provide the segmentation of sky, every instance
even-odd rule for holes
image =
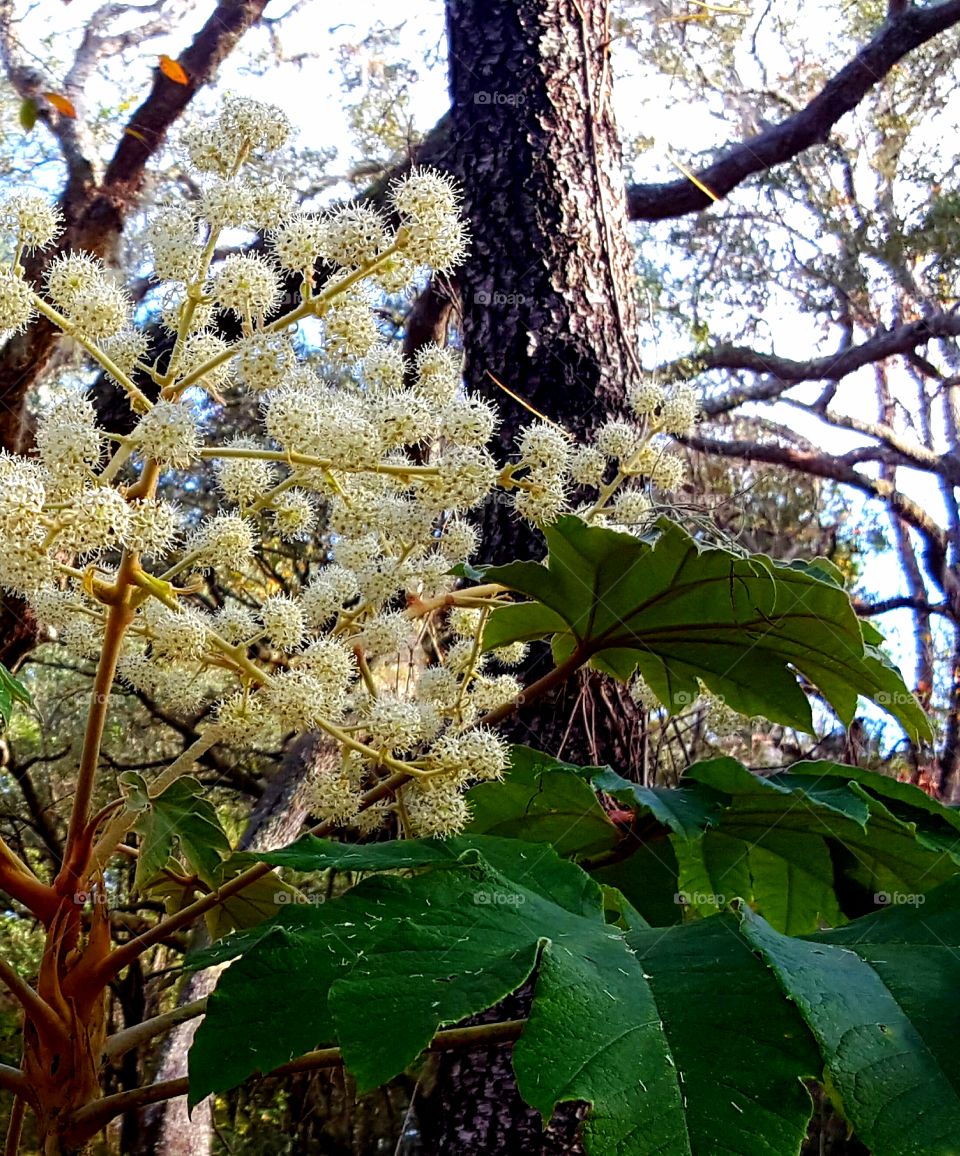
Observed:
[[[357,0],[340,14],[338,6],[308,2],[299,7],[289,0],[268,6],[267,16],[294,10],[277,31],[285,55],[292,56],[308,45],[312,56],[304,62],[268,63],[267,98],[283,107],[299,131],[300,140],[309,147],[336,148],[331,173],[346,173],[356,153],[344,111],[338,57],[343,45],[358,44],[371,27],[402,25],[398,55],[417,62],[417,80],[410,90],[411,109],[418,129],[427,130],[447,108],[442,0]],[[615,104],[624,136],[654,132],[652,146],[638,159],[636,176],[648,180],[674,179],[678,172],[671,157],[695,158],[698,153],[738,134],[740,127],[718,99],[705,97],[701,103],[668,103],[636,54],[620,48],[615,54]],[[131,51],[120,70],[108,70],[90,84],[90,107],[118,108],[134,108],[148,91],[159,52],[177,57],[207,16],[211,5],[202,3],[180,23],[173,34]],[[59,0],[40,0],[32,5],[17,4],[24,21],[17,32],[23,46],[45,56],[44,41],[50,36],[51,14],[56,14],[54,48],[67,61],[99,4],[96,0],[72,0],[68,8]],[[242,47],[225,62],[216,90],[207,89],[196,99],[199,106],[212,107],[223,89],[264,98],[265,83],[250,61],[269,52],[269,40],[263,29],[246,34]],[[766,318],[780,355],[801,357],[822,346],[825,335],[814,319],[800,320],[785,304]],[[818,421],[786,406],[766,413],[785,422],[831,452],[841,452],[863,442],[857,436],[825,431]],[[764,6],[753,6],[754,15],[743,20],[744,46],[754,34],[772,82],[790,64],[770,26],[759,19]],[[878,624],[888,633],[890,653],[910,677],[913,658],[910,615],[902,612],[887,616]],[[872,560],[864,584],[882,597],[900,592],[899,567],[890,552]],[[873,389],[868,373],[849,377],[836,397],[838,407],[862,413],[864,391]],[[900,478],[904,489],[940,517],[940,496],[927,478],[914,474]],[[812,36],[829,37],[829,23],[815,18],[826,11],[827,0],[814,0],[805,9],[804,29]],[[762,83],[749,53],[742,51],[737,66],[746,83]],[[943,146],[943,125],[931,127],[923,143],[932,153]],[[689,351],[660,347],[655,352],[658,360]],[[41,169],[38,179],[50,182],[56,175]],[[649,348],[643,351],[643,361],[650,363]],[[955,108],[948,119],[960,122]],[[348,192],[346,184],[330,192]]]

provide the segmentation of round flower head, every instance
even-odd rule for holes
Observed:
[[[563,430],[546,423],[536,423],[525,428],[520,435],[519,450],[522,463],[539,466],[554,473],[562,473],[568,466],[571,455],[571,441]]]
[[[156,500],[140,500],[129,506],[129,518],[123,534],[123,544],[132,551],[155,557],[163,556],[174,545],[179,528],[180,517],[176,507],[168,502]]]
[[[628,389],[628,401],[631,409],[636,416],[642,418],[651,415],[655,415],[664,402],[664,394],[662,388],[654,382],[649,380],[645,380]]]
[[[661,490],[668,493],[678,490],[682,486],[686,476],[686,468],[683,459],[675,454],[663,454],[659,458],[655,466],[652,477],[653,484]]]
[[[370,388],[385,393],[402,390],[407,364],[404,360],[400,346],[395,344],[376,344],[364,357],[362,368],[363,379]]]
[[[257,632],[257,624],[253,612],[241,604],[232,602],[224,605],[218,612],[214,620],[214,629],[231,644],[236,645],[243,641],[251,639]]]
[[[252,390],[261,391],[279,388],[298,366],[296,351],[287,338],[280,336],[249,338],[238,346],[238,354],[235,361],[236,371],[242,383]]]
[[[115,547],[126,533],[129,520],[129,508],[123,497],[116,491],[107,487],[97,487],[83,492],[72,504],[70,521],[57,541],[67,548],[81,554],[95,554],[107,548]]]
[[[391,199],[399,214],[407,219],[419,219],[433,215],[446,216],[458,214],[460,209],[461,195],[454,180],[446,174],[430,169],[414,168],[404,177],[395,181],[391,188]]]
[[[423,718],[416,703],[399,699],[389,695],[381,695],[371,703],[363,718],[363,727],[368,732],[370,744],[380,750],[403,752],[412,750],[423,738]]]
[[[157,280],[191,281],[197,276],[202,250],[198,243],[198,232],[197,223],[192,213],[185,209],[176,207],[164,207],[148,225],[145,234],[147,244],[153,258],[154,274]]]
[[[443,549],[446,555],[455,563],[466,561],[473,556],[479,546],[479,533],[473,526],[461,519],[451,518],[446,521],[443,527],[441,539]]]
[[[278,106],[229,93],[224,100],[217,127],[227,141],[239,151],[239,147],[246,147],[253,152],[267,154],[275,152],[283,146],[289,138],[292,131],[290,121]]]
[[[320,218],[306,214],[296,214],[283,222],[271,233],[269,239],[272,250],[280,267],[291,272],[311,273],[320,254],[323,243],[323,222]]]
[[[368,304],[357,296],[339,299],[335,306],[326,313],[324,320],[327,349],[328,353],[343,360],[356,360],[364,358],[379,341],[380,336],[373,313]]]
[[[651,503],[647,495],[641,490],[629,490],[619,493],[608,513],[611,520],[625,526],[643,525],[650,521]]]
[[[263,731],[264,722],[262,701],[256,696],[246,695],[239,692],[218,705],[215,724],[220,741],[239,748],[245,748],[251,745]]]
[[[418,351],[415,362],[417,391],[437,407],[444,407],[450,403],[459,387],[462,373],[462,357],[454,351],[429,343]]]
[[[0,339],[4,339],[25,329],[34,314],[33,292],[30,286],[22,278],[7,270],[0,270]]]
[[[215,229],[252,227],[255,221],[254,198],[254,186],[243,180],[213,181],[201,194],[199,204],[199,214]]]
[[[139,364],[143,363],[148,355],[150,342],[147,334],[141,330],[131,327],[126,328],[109,338],[103,339],[100,343],[101,350],[114,362],[118,369],[130,377],[135,373]]]
[[[679,436],[684,436],[692,432],[697,418],[699,407],[695,391],[690,386],[680,386],[663,404],[660,411],[658,425],[664,432]]]
[[[35,463],[10,455],[4,450],[0,450],[0,533],[14,537],[26,537],[31,533],[43,508],[46,494],[40,472]],[[9,551],[0,550],[0,556]]]
[[[214,517],[207,520],[198,530],[193,547],[199,554],[201,560],[217,568],[240,570],[252,555],[256,542],[252,526],[248,519],[221,511]]]
[[[412,623],[405,613],[397,611],[388,611],[377,615],[365,622],[361,632],[353,641],[364,648],[370,658],[395,654],[407,644],[412,631]]]
[[[185,404],[167,401],[159,401],[141,419],[131,436],[142,456],[156,461],[163,467],[184,468],[199,457],[201,444],[196,421],[192,412]]]
[[[199,659],[203,655],[206,646],[207,626],[203,617],[193,610],[174,612],[162,607],[152,608],[149,615],[150,639],[155,654],[164,659],[181,662]]]
[[[262,180],[255,183],[252,194],[254,219],[260,229],[275,229],[297,211],[297,198],[295,192],[285,182],[278,180]]]
[[[418,486],[425,498],[449,510],[466,510],[480,503],[493,488],[496,483],[498,472],[496,464],[488,452],[479,448],[453,446],[436,461],[438,476],[419,479]]]
[[[280,286],[275,268],[268,260],[255,254],[232,254],[226,258],[213,277],[210,290],[211,296],[220,308],[234,314],[241,319],[261,319],[276,308],[280,299]]]
[[[301,594],[301,605],[311,628],[319,629],[346,604],[352,602],[359,594],[359,586],[355,573],[344,567],[336,565],[326,567]]]
[[[463,831],[471,817],[471,810],[456,781],[444,778],[409,785],[403,792],[405,810],[415,836],[425,838],[444,838],[453,836]]]
[[[275,484],[275,471],[272,463],[255,458],[236,458],[230,457],[217,460],[215,467],[219,486],[226,500],[244,507],[252,504]],[[239,438],[230,443],[230,449],[255,448],[255,443],[249,438]]]
[[[390,244],[392,239],[385,222],[378,211],[368,206],[360,205],[339,210],[324,220],[320,234],[320,256],[346,269],[358,268],[375,260]]]
[[[270,510],[273,516],[276,529],[281,539],[287,542],[295,542],[307,538],[315,526],[316,514],[309,495],[300,490],[293,490],[277,495],[271,503]]]
[[[46,277],[48,293],[51,299],[85,336],[96,339],[109,338],[127,327],[130,304],[125,292],[109,279],[101,262],[87,253],[77,252],[57,257],[48,268]]]
[[[488,443],[498,423],[495,412],[489,403],[478,397],[470,397],[461,399],[454,399],[442,414],[440,420],[440,434],[449,441],[458,445],[483,447]]]
[[[303,611],[297,602],[283,594],[268,596],[260,608],[260,619],[265,633],[271,643],[279,649],[288,651],[297,648],[303,640],[306,627]]]
[[[639,448],[641,439],[640,432],[632,424],[616,419],[611,419],[600,429],[596,437],[596,447],[609,458],[617,459],[622,463],[628,460]]]
[[[56,477],[66,474],[82,476],[99,461],[101,453],[101,431],[97,428],[95,411],[88,398],[77,392],[61,400],[38,422],[36,441],[41,461],[49,472]]]
[[[454,775],[482,780],[500,779],[509,761],[509,747],[505,740],[487,727],[478,727],[458,735],[446,735],[441,737],[430,752],[431,761],[440,768]]]
[[[0,218],[3,228],[25,252],[31,253],[49,247],[62,232],[64,221],[59,207],[50,203],[45,196],[29,193],[19,193],[13,195],[0,206]]]
[[[596,447],[590,446],[581,446],[573,454],[570,461],[569,472],[571,480],[576,484],[597,487],[601,486],[607,468],[608,460],[606,455]]]

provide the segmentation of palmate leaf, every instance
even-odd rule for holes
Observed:
[[[134,885],[142,891],[160,876],[170,861],[177,843],[191,870],[209,885],[214,885],[223,859],[230,854],[229,841],[209,800],[205,798],[202,784],[190,775],[179,778],[157,797],[150,797],[145,779],[134,772],[125,772],[120,778],[128,804],[141,812],[134,829],[141,837]]]
[[[341,897],[319,907],[286,910],[268,926],[241,934],[205,955],[208,962],[241,954],[220,978],[190,1055],[191,1102],[233,1086],[255,1071],[265,1071],[316,1045],[338,1043],[362,1090],[388,1080],[416,1060],[437,1030],[491,1005],[536,973],[530,1018],[512,1056],[522,1095],[547,1118],[563,1100],[585,1101],[591,1106],[582,1131],[589,1156],[718,1156],[786,1156],[799,1152],[812,1106],[801,1081],[817,1077],[824,1065],[844,1111],[876,1156],[951,1152],[958,1126],[955,1041],[960,1017],[954,994],[960,974],[960,880],[944,886],[921,906],[893,907],[843,929],[795,939],[780,935],[748,909],[670,928],[646,929],[620,904],[624,929],[604,921],[604,897],[583,871],[538,844],[473,836],[443,843],[416,841],[348,847],[312,838],[263,858],[303,869],[377,872]]]
[[[592,776],[592,783],[622,803],[655,816],[668,830],[678,869],[673,891],[703,915],[718,910],[736,896],[747,899],[777,930],[795,935],[846,921],[837,895],[839,850],[845,877],[879,903],[900,894],[926,893],[958,873],[960,862],[960,815],[911,786],[867,770],[826,762],[800,762],[784,772],[758,777],[733,758],[717,758],[689,767],[680,788],[651,790],[626,781],[608,769]],[[602,871],[602,881],[620,887],[649,918],[650,908],[637,893],[646,880],[634,877],[629,858]]]
[[[717,547],[702,547],[678,525],[662,519],[653,543],[564,517],[545,530],[549,551],[546,563],[520,562],[485,569],[484,576],[527,596],[531,601],[496,609],[487,623],[482,644],[489,650],[514,642],[552,637],[555,660],[561,663],[575,651],[589,657],[593,666],[625,681],[638,671],[668,710],[690,705],[699,695],[699,678],[734,710],[811,731],[811,709],[796,672],[813,684],[846,725],[854,718],[859,694],[876,701],[900,722],[913,742],[930,737],[924,714],[896,671],[865,638],[847,595],[820,565],[781,565],[762,555],[745,557]]]
[[[956,994],[960,980],[960,879],[955,879],[926,896],[912,896],[913,901],[858,920],[846,927],[797,940],[781,936],[751,912],[744,912],[743,936],[762,956],[818,1040],[832,1091],[859,1137],[875,1156],[955,1156],[960,1134],[960,1057],[957,1049],[960,1015]]]
[[[485,1008],[521,985],[538,966],[532,1014],[513,1057],[522,1094],[547,1117],[562,1100],[586,1100],[594,1106],[583,1132],[590,1153],[717,1153],[712,1130],[692,1134],[683,1103],[696,1048],[671,1041],[663,1020],[688,999],[667,977],[658,1000],[649,975],[651,962],[638,960],[636,944],[604,920],[603,895],[584,873],[542,846],[480,837],[441,843],[390,843],[352,849],[312,838],[267,859],[306,869],[426,868],[409,878],[375,876],[324,907],[282,914],[271,933],[261,934],[221,978],[190,1055],[191,1101],[232,1085],[259,1068],[265,1070],[318,1043],[337,1041],[362,1091],[388,1080],[414,1061],[438,1029]],[[777,1116],[776,1144],[786,1137],[798,1149],[810,1108],[795,1073],[812,1074],[818,1065],[811,1040],[747,946],[725,931],[722,939],[711,936],[697,960],[703,985],[744,971],[765,981],[766,1001],[751,1005],[766,1015],[762,1036],[788,1058],[764,1080],[772,1092],[768,1113]],[[697,948],[686,940],[663,966],[666,973]],[[788,1151],[768,1140],[739,1149],[746,1154]],[[737,1100],[746,1103],[751,1092],[744,1083]],[[647,944],[651,960],[662,932]]]

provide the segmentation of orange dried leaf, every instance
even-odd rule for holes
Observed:
[[[47,91],[42,94],[49,102],[61,115],[70,119],[75,119],[77,115],[76,109],[70,100],[61,94]]]
[[[175,83],[185,85],[189,83],[189,78],[185,70],[176,60],[165,54],[159,56],[159,67],[161,72],[169,79]]]

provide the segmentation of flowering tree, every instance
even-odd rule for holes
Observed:
[[[212,124],[188,128],[181,143],[200,190],[196,201],[166,207],[149,232],[154,275],[165,286],[172,352],[155,359],[119,285],[84,251],[57,256],[38,295],[23,278],[24,256],[52,244],[62,224],[56,211],[35,196],[14,196],[2,209],[14,256],[0,278],[0,326],[15,334],[37,313],[77,341],[126,394],[137,420],[130,434],[104,434],[83,394],[70,395],[41,420],[35,457],[0,457],[0,583],[95,667],[60,870],[44,879],[6,845],[0,846],[0,887],[43,928],[43,953],[33,977],[0,960],[0,977],[23,1013],[23,1062],[0,1068],[0,1086],[14,1097],[7,1150],[15,1153],[28,1108],[45,1155],[80,1151],[121,1112],[188,1093],[192,1103],[248,1079],[346,1063],[364,1088],[389,1080],[427,1051],[513,1042],[520,1092],[545,1118],[565,1099],[589,1104],[583,1139],[590,1152],[716,1151],[717,1136],[736,1151],[796,1150],[811,1109],[799,1081],[826,1069],[834,1097],[875,1152],[897,1152],[902,1128],[917,1128],[927,1151],[946,1151],[960,1108],[942,1077],[950,959],[927,965],[919,1008],[914,967],[923,943],[960,943],[955,896],[960,820],[917,790],[872,773],[818,762],[760,780],[730,758],[691,767],[680,790],[640,786],[605,768],[579,768],[505,741],[497,728],[586,665],[622,681],[661,721],[705,698],[713,718],[756,715],[811,730],[811,692],[849,722],[861,694],[887,709],[918,743],[930,733],[919,707],[855,615],[835,569],[823,560],[786,565],[730,548],[704,525],[684,529],[669,502],[684,473],[670,439],[689,434],[698,406],[691,389],[640,381],[628,392],[629,417],[608,418],[583,446],[546,420],[526,426],[505,466],[486,449],[498,420],[488,402],[463,395],[456,355],[428,344],[412,366],[379,338],[372,302],[459,262],[468,241],[451,181],[416,169],[391,189],[392,222],[367,206],[309,217],[267,167],[290,128],[276,108],[233,97]],[[303,730],[322,732],[338,754],[311,783],[312,826],[293,847],[239,854],[191,772],[212,747],[242,749]],[[203,916],[215,943],[184,961],[194,971],[233,960],[209,998],[110,1030],[110,983]],[[196,741],[153,775],[109,773],[100,758],[117,680],[173,705],[209,710]],[[110,1064],[186,1020],[202,1017],[188,1076],[111,1094],[103,1087]],[[470,514],[494,494],[546,535],[547,559],[483,567]],[[278,594],[256,563],[265,540],[306,550],[321,511],[333,532],[329,554]],[[186,516],[163,494],[165,477],[213,461],[223,508]],[[223,443],[216,434],[223,393],[237,390],[261,400],[262,435]],[[732,1090],[721,1103],[699,1042],[704,1033],[731,1033],[745,1048]],[[112,916],[123,865],[133,860],[135,893],[166,911],[124,936]],[[529,1019],[454,1027],[535,976]],[[266,231],[270,253],[215,256],[222,232],[241,225]],[[550,668],[526,687],[510,673],[541,640],[550,641]],[[332,872],[364,876],[318,905],[312,877]],[[202,602],[210,572],[231,574],[234,593],[213,611]],[[302,336],[317,326],[330,376],[319,376]],[[209,329],[216,313],[234,317],[241,335],[231,343]],[[700,998],[720,973],[724,1004],[718,1014]],[[280,302],[281,273],[299,277],[298,300]],[[5,702],[30,700],[24,685],[4,674]],[[744,1130],[741,1101],[760,1095],[760,1112]],[[903,1084],[896,1113],[882,1111],[893,1079]],[[953,1098],[935,1119],[926,1109],[931,1096]],[[158,390],[152,402],[136,383],[145,375]],[[277,868],[306,873],[297,888]]]

